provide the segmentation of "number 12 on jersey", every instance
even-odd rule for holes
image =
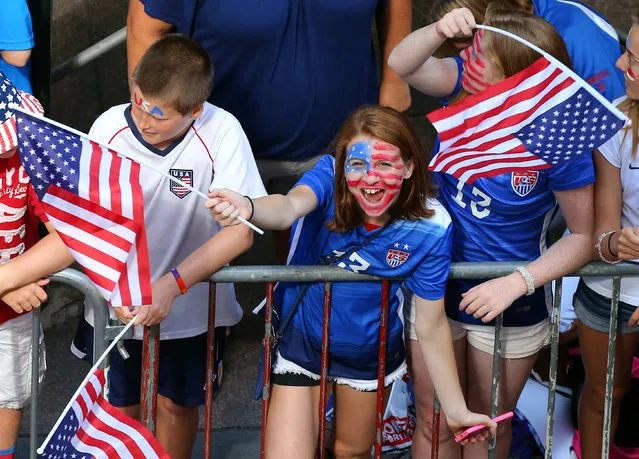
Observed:
[[[477,219],[482,219],[488,216],[491,212],[489,208],[491,201],[491,197],[487,195],[476,187],[474,185],[471,191],[472,195],[478,198],[478,200],[471,200],[470,203],[471,212]],[[466,208],[467,204],[464,200],[463,188],[466,182],[458,181],[457,188],[458,191],[456,195],[451,195],[453,199],[462,209]]]

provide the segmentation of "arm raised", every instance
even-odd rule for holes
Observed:
[[[458,68],[456,62],[451,58],[442,59],[436,58],[432,55],[443,43],[448,38],[472,36],[472,31],[476,25],[472,14],[468,9],[462,8],[448,13],[439,21],[417,30],[410,34],[395,47],[388,58],[388,64],[403,80],[420,91],[426,94],[439,97],[449,96],[455,88],[458,75]]]

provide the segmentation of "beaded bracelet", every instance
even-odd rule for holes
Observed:
[[[535,291],[535,280],[528,270],[523,266],[519,266],[514,270],[520,273],[526,282],[527,290],[526,296],[532,295]]]
[[[616,260],[610,260],[604,257],[604,256],[601,245],[605,237],[610,236],[611,236],[617,231],[612,231],[608,232],[604,232],[599,235],[598,241],[595,246],[597,250],[600,259],[605,262],[611,264],[615,264],[620,262],[621,260],[620,259]]]

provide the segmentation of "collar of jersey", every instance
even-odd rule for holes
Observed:
[[[131,105],[129,104],[124,111],[124,115],[128,125],[131,131],[138,141],[146,148],[153,153],[163,157],[168,155],[185,137],[189,133],[190,127],[186,130],[184,134],[178,138],[166,148],[163,150],[157,148],[145,141],[136,126],[132,118],[131,113]]]

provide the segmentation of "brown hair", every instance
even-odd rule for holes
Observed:
[[[484,24],[508,31],[530,42],[548,53],[570,68],[571,61],[564,41],[560,34],[550,23],[539,17],[523,11],[506,9],[502,3],[493,3],[487,8]],[[489,31],[484,31],[484,39],[486,54],[498,67],[507,78],[529,66],[541,57],[539,53],[509,37]]]
[[[156,98],[169,105],[181,114],[185,115],[207,100],[212,88],[213,76],[213,68],[211,60],[204,48],[195,41],[181,34],[168,34],[149,47],[138,63],[132,74],[132,79],[146,97]]]
[[[411,176],[403,182],[399,197],[389,209],[390,217],[398,219],[413,220],[432,217],[434,210],[427,208],[426,199],[436,196],[436,187],[431,183],[422,146],[410,121],[402,114],[391,108],[374,105],[360,107],[350,114],[330,146],[335,154],[335,218],[327,224],[329,229],[337,231],[347,231],[364,223],[364,213],[353,194],[348,190],[345,178],[346,151],[349,143],[358,135],[368,135],[389,143],[399,148],[401,157],[405,163],[412,162],[414,168]]]
[[[488,6],[484,20],[485,25],[492,26],[512,33],[530,42],[548,53],[570,68],[573,67],[563,38],[551,24],[539,17],[523,11],[510,9],[503,3],[493,2]],[[484,50],[488,58],[503,74],[507,78],[523,70],[538,60],[541,56],[538,52],[523,44],[507,36],[489,31],[483,30]],[[453,99],[453,103],[462,100],[468,93],[464,90]]]

